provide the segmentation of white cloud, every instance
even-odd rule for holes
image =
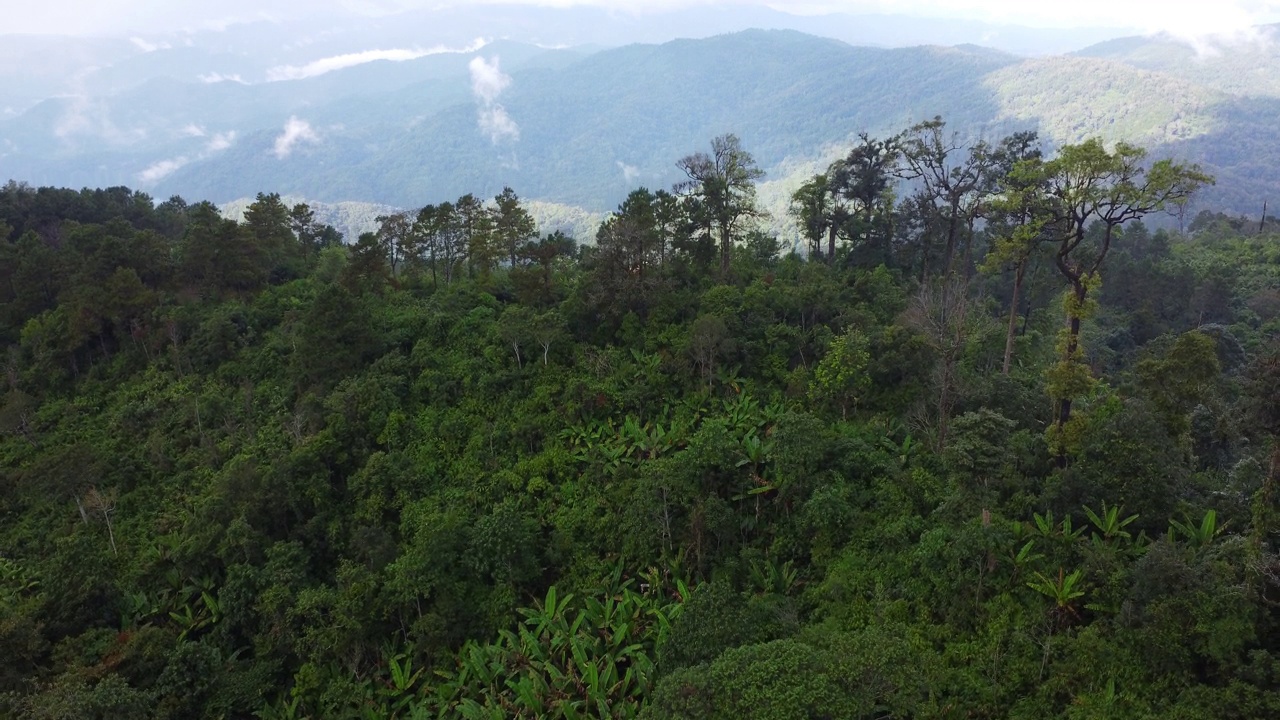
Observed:
[[[495,56],[491,63],[482,57],[475,57],[469,64],[473,93],[486,104],[492,104],[496,99],[511,83],[511,78],[500,70],[499,63],[499,58]]]
[[[204,137],[206,134],[204,128],[194,123],[190,123],[182,128],[180,132],[183,136],[190,137]]]
[[[142,38],[134,36],[129,38],[130,42],[143,52],[148,53],[163,49],[169,49],[172,47],[170,43],[166,41],[158,43],[152,43],[147,41]]]
[[[490,62],[481,57],[474,58],[469,64],[473,93],[478,101],[477,120],[479,129],[488,136],[494,145],[502,141],[519,141],[519,126],[510,116],[502,105],[497,103],[497,97],[511,84],[511,78],[500,70],[499,58],[495,56]]]
[[[169,175],[175,171],[186,165],[189,161],[186,156],[181,156],[176,158],[161,160],[149,166],[138,175],[138,179],[145,184],[152,184]]]
[[[625,163],[619,159],[616,163],[617,167],[622,171],[625,182],[629,185],[634,184],[640,175],[640,171],[638,167]]]
[[[275,139],[273,151],[277,158],[283,159],[289,156],[298,143],[303,142],[315,144],[320,142],[320,138],[307,121],[292,116],[286,123],[282,134]]]
[[[205,153],[208,154],[216,153],[231,147],[235,140],[236,136],[236,131],[229,131],[225,133],[216,133],[205,146]]]
[[[453,48],[438,46],[426,49],[377,49],[322,58],[300,66],[286,65],[270,68],[267,72],[267,80],[271,82],[303,79],[318,76],[326,73],[375,61],[385,61],[402,62],[432,55],[451,53],[460,54],[474,52],[484,47],[488,41],[482,38],[478,38],[470,44],[460,48]]]
[[[1148,33],[1165,33],[1190,42],[1211,38],[1232,40],[1254,36],[1253,25],[1280,20],[1280,0],[1073,0],[1069,2],[1026,2],[1022,0],[805,0],[801,2],[765,0],[765,4],[784,11],[809,13],[822,12],[880,12],[976,20],[1000,24],[1022,24],[1040,27],[1068,28],[1085,26],[1126,28]]]
[[[481,131],[489,135],[492,143],[496,144],[503,140],[517,141],[519,137],[519,127],[501,105],[493,105],[479,109],[478,122]]]
[[[241,84],[247,84],[239,74],[225,74],[215,72],[199,75],[198,79],[204,83],[209,84],[224,82],[233,82]]]
[[[259,0],[221,0],[217,3],[161,2],[154,0],[115,0],[111,2],[80,0],[46,0],[25,5],[22,12],[7,14],[5,32],[48,34],[113,34],[168,33],[183,29],[224,28],[234,22],[307,16],[386,16],[400,10],[468,4],[531,5],[553,6],[592,5],[620,13],[641,14],[692,6],[768,5],[784,11],[807,14],[836,11],[851,13],[899,13],[923,16],[979,19],[992,22],[1029,24],[1052,27],[1102,26],[1144,28],[1153,31],[1190,32],[1196,37],[1224,32],[1223,27],[1243,19],[1246,25],[1280,21],[1280,0],[1073,0],[1069,2],[1027,2],[1023,0],[311,0],[307,3],[280,1],[265,4]]]
[[[53,127],[53,133],[59,140],[70,141],[77,136],[86,136],[115,145],[125,145],[145,139],[148,135],[146,128],[119,128],[110,116],[110,109],[104,100],[81,94],[64,97],[66,102]]]
[[[233,130],[223,133],[215,133],[207,142],[201,152],[194,156],[184,155],[157,161],[138,173],[137,178],[144,185],[151,185],[193,162],[205,159],[230,147],[234,142],[236,134]],[[190,124],[182,129],[188,137],[205,137],[206,133],[201,126]],[[199,131],[198,135],[192,131]]]

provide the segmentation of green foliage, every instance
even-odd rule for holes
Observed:
[[[128,191],[0,190],[0,337],[5,342],[0,424],[0,714],[9,717],[565,717],[1195,717],[1236,702],[1241,716],[1275,707],[1276,326],[1260,298],[1273,274],[1270,249],[1208,215],[1192,234],[1113,233],[1122,261],[1104,293],[1093,271],[1057,278],[1035,254],[1007,256],[998,236],[970,227],[960,206],[894,194],[875,170],[893,144],[867,137],[843,160],[840,196],[855,215],[836,234],[850,250],[829,262],[773,252],[776,238],[743,228],[753,190],[748,156],[737,155],[738,190],[702,186],[685,194],[637,189],[603,225],[594,249],[533,231],[514,191],[486,204],[473,196],[384,219],[353,245],[337,246],[309,209],[263,194],[238,222],[175,198],[158,207]],[[939,119],[911,130],[918,166],[959,169],[949,192],[975,213],[1024,171],[1047,183],[1031,157],[1012,163],[999,148],[946,135]],[[1066,153],[1074,163],[1132,170],[1141,152],[1091,146]],[[987,245],[999,263],[1027,260],[1019,298],[1002,275],[969,280]],[[993,321],[1012,304],[1019,363],[1004,375]],[[1067,253],[1086,268],[1100,257],[1108,228],[1096,225]],[[1060,432],[1066,463],[1043,440],[1061,418],[1044,396],[1074,405]],[[1144,315],[1183,280],[1196,297],[1163,314]],[[1146,176],[1175,187],[1174,168],[1154,164]],[[1048,213],[1058,201],[1045,194],[1020,209]],[[1089,320],[1054,348],[1055,328]],[[727,236],[727,272],[714,261]],[[1070,283],[1066,308],[1049,300]],[[712,149],[746,153],[724,137]]]

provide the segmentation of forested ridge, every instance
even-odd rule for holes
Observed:
[[[1086,140],[1045,155],[1034,132],[988,141],[967,138],[934,119],[890,137],[863,137],[791,197],[805,252],[780,253],[754,198],[761,169],[734,134],[672,162],[684,179],[668,189],[632,191],[587,246],[539,229],[513,189],[380,216],[378,230],[346,242],[306,206],[261,193],[237,222],[209,203],[154,199],[125,187],[79,191],[11,183],[0,188],[0,335],[5,346],[0,448],[0,716],[28,718],[1259,718],[1280,715],[1280,497],[1280,235],[1270,221],[1185,209],[1214,178],[1131,145]]]

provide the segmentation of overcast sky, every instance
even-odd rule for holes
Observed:
[[[953,17],[1045,27],[1126,27],[1149,31],[1162,30],[1189,37],[1215,33],[1239,34],[1254,24],[1280,21],[1280,0],[502,0],[506,2],[557,6],[594,5],[632,12],[663,9],[694,4],[708,5],[754,3],[798,13],[812,13],[828,11],[898,13],[934,17]],[[36,2],[4,1],[10,5],[0,32],[121,35],[216,27],[227,22],[349,12],[384,14],[402,9],[460,3],[464,0],[109,0],[40,0]]]

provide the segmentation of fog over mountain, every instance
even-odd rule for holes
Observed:
[[[469,192],[492,194],[509,184],[526,197],[597,213],[608,210],[636,185],[663,186],[676,179],[675,161],[719,133],[736,132],[769,173],[761,193],[780,211],[797,178],[819,166],[858,132],[889,133],[940,114],[958,130],[976,134],[1034,127],[1050,145],[1101,135],[1206,163],[1224,180],[1212,196],[1238,209],[1253,208],[1278,185],[1266,126],[1280,98],[1280,57],[1268,26],[1193,40],[1107,28],[1036,28],[951,18],[841,12],[800,13],[761,4],[677,3],[633,13],[600,3],[552,7],[530,4],[458,4],[435,8],[389,3],[354,8],[324,2],[311,13],[260,12],[248,3],[229,3],[214,20],[159,9],[146,26],[163,30],[132,33],[106,22],[104,35],[7,35],[0,44],[0,176],[35,184],[138,187],[153,194],[228,202],[267,190],[323,201],[418,205]]]

